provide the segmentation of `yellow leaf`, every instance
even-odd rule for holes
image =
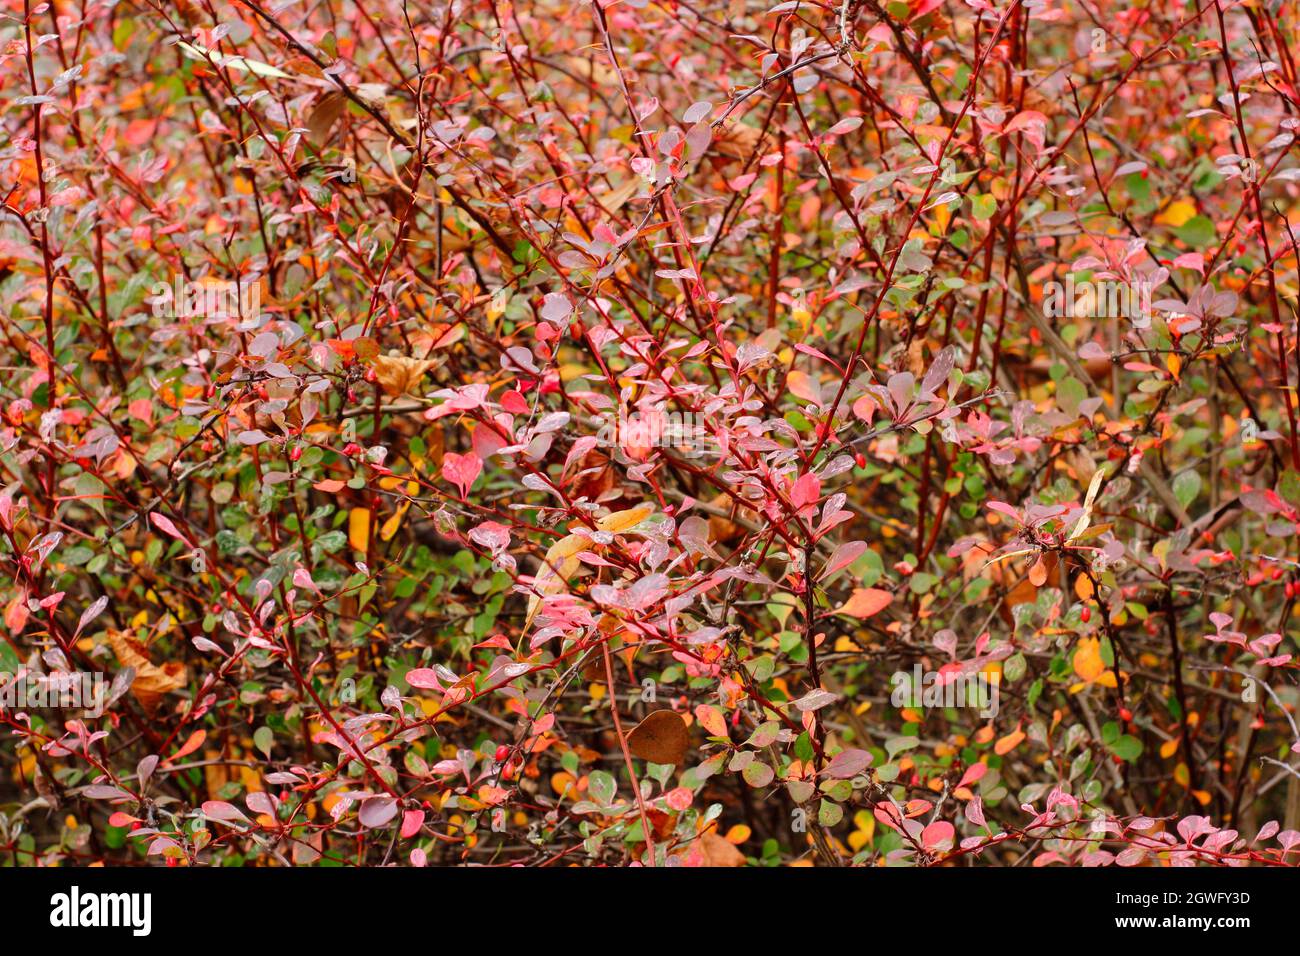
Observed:
[[[1155,222],[1174,227],[1180,227],[1196,215],[1196,207],[1190,202],[1186,200],[1177,200],[1166,207],[1156,218]]]
[[[949,205],[945,202],[935,207],[933,214],[938,234],[942,235],[946,233],[950,222],[951,216]]]
[[[546,554],[543,565],[537,572],[534,582],[535,594],[531,595],[525,625],[525,631],[531,623],[541,602],[542,596],[561,592],[568,579],[580,566],[580,561],[575,555],[592,545],[591,539],[577,534],[570,534],[551,545]]]
[[[399,528],[403,518],[410,506],[410,501],[404,501],[399,506],[395,513],[387,519],[381,529],[380,534],[381,540],[386,541],[390,541]]]
[[[1083,507],[1083,513],[1066,540],[1072,540],[1078,538],[1090,525],[1092,509],[1101,484],[1105,475],[1105,469],[1099,468],[1093,473]]]
[[[867,814],[860,812],[855,816],[854,821],[858,826],[847,838],[849,846],[854,852],[858,852],[870,842],[874,834],[875,824],[874,818]]]
[[[1166,759],[1172,756],[1178,749],[1179,743],[1176,738],[1167,741],[1160,746],[1160,756]]]
[[[640,524],[644,520],[654,513],[656,507],[651,503],[643,503],[632,508],[610,514],[598,520],[597,528],[602,531],[613,533],[621,533]]]
[[[370,522],[370,510],[362,508],[352,508],[349,513],[349,542],[355,551],[365,552],[368,550]]]

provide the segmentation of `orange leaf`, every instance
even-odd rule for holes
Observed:
[[[1026,734],[1022,730],[1018,729],[1017,730],[1001,738],[995,743],[994,750],[995,754],[999,756],[1005,755],[1015,748],[1026,738]]]
[[[862,619],[871,617],[885,609],[893,600],[893,594],[886,590],[875,588],[855,588],[850,597],[835,613]]]
[[[1100,640],[1096,638],[1081,638],[1078,642],[1073,661],[1074,672],[1087,682],[1092,682],[1098,679],[1106,669],[1100,653]]]
[[[172,756],[168,758],[168,763],[173,763],[183,757],[197,750],[204,742],[206,738],[206,730],[200,729],[193,732],[180,749],[175,752]]]
[[[717,708],[710,705],[701,705],[694,710],[696,717],[701,725],[707,730],[710,735],[720,737],[727,737],[728,733],[725,719],[722,714]]]
[[[1047,579],[1047,567],[1041,555],[1031,568],[1028,575],[1030,583],[1037,587],[1042,587],[1045,583]]]

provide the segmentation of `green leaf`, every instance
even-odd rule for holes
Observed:
[[[274,745],[274,735],[272,730],[266,726],[262,726],[255,731],[253,736],[254,744],[258,750],[262,752],[268,759],[271,757],[271,752]]]
[[[612,775],[605,771],[597,770],[590,773],[588,779],[588,792],[602,808],[610,806],[617,790],[617,785]]]
[[[1193,470],[1180,472],[1171,484],[1175,496],[1184,509],[1188,508],[1197,497],[1201,489],[1202,481],[1199,473]]]
[[[844,813],[843,809],[837,804],[829,800],[820,800],[818,814],[818,821],[821,826],[832,827],[836,825],[843,819]]]
[[[1011,657],[1006,662],[1003,670],[1004,676],[1008,682],[1014,682],[1020,679],[1024,674],[1026,670],[1026,661],[1022,653],[1018,652]]]
[[[1300,506],[1300,473],[1292,469],[1288,469],[1281,475],[1277,489],[1280,496],[1293,505]]]
[[[745,781],[751,786],[757,788],[767,786],[773,779],[775,774],[771,767],[758,761],[754,761],[744,768],[743,775]]]
[[[1174,230],[1176,236],[1184,243],[1193,249],[1209,246],[1216,238],[1216,231],[1213,221],[1204,216],[1198,215],[1188,220],[1181,226]]]
[[[1134,762],[1143,752],[1142,742],[1134,736],[1126,734],[1120,737],[1110,745],[1111,752],[1127,762]]]
[[[1076,415],[1079,403],[1087,398],[1087,388],[1074,377],[1067,377],[1058,383],[1056,395],[1057,404],[1066,414],[1072,417]]]

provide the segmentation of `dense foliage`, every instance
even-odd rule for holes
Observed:
[[[1298,248],[1290,217],[1300,201],[1297,3],[1271,0],[790,0],[287,0],[5,0],[1,39],[0,414],[0,858],[6,866],[80,863],[182,865],[1293,865],[1300,861],[1300,732],[1296,731],[1300,502]]]

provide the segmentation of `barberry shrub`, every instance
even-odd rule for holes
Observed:
[[[6,865],[864,865],[1277,866],[1300,862],[1300,736],[1294,720],[1300,511],[1295,131],[1300,117],[1295,2],[1091,0],[699,0],[239,0],[4,0],[0,357],[0,857]]]

